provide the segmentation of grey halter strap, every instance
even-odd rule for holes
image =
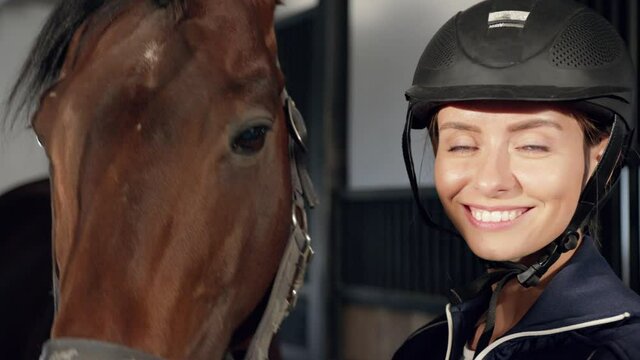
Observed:
[[[289,152],[291,171],[292,191],[292,218],[290,235],[288,243],[278,269],[267,306],[249,347],[245,360],[259,360],[268,359],[268,350],[274,334],[278,331],[282,322],[296,304],[299,290],[303,284],[305,271],[313,253],[311,246],[311,239],[308,233],[308,227],[305,206],[305,201],[311,208],[319,203],[306,167],[306,137],[307,133],[303,118],[285,89],[283,96],[285,115],[290,135]]]
[[[265,311],[249,346],[245,360],[268,360],[268,350],[273,337],[278,330],[282,322],[296,304],[299,289],[303,284],[305,271],[313,253],[308,228],[305,204],[313,208],[318,202],[306,165],[307,155],[306,138],[307,132],[303,118],[285,89],[282,94],[285,117],[289,133],[289,154],[292,188],[292,206],[290,236],[276,275]],[[162,360],[161,358],[124,346],[96,340],[75,338],[57,338],[46,341],[39,360]],[[52,243],[53,269],[53,283],[54,305],[57,312],[60,294],[59,289],[59,278],[54,247]],[[228,353],[225,360],[233,359]]]
[[[162,359],[144,352],[133,349],[112,343],[88,339],[66,338],[52,340],[47,342],[44,347],[40,359],[59,360],[77,360],[81,359],[104,360],[162,360]]]

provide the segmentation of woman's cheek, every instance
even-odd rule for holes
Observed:
[[[437,192],[441,200],[444,201],[451,199],[464,188],[465,184],[468,182],[470,167],[466,160],[460,159],[446,159],[446,156],[441,157],[437,156],[436,159],[434,169],[435,176],[434,180]]]
[[[526,194],[541,199],[556,199],[577,197],[581,191],[580,180],[583,171],[578,165],[580,161],[566,161],[570,158],[557,156],[541,159],[518,159],[512,160],[512,166],[514,175],[520,184]]]

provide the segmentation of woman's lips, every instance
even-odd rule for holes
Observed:
[[[519,221],[532,207],[511,207],[491,208],[487,208],[470,205],[464,205],[466,215],[470,222],[475,226],[483,229],[492,230],[504,229],[513,225]]]

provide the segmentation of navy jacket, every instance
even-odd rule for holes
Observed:
[[[512,329],[492,343],[480,353],[476,353],[474,359],[496,360],[511,359],[585,359],[596,360],[611,359],[640,360],[640,297],[624,285],[612,271],[590,238],[586,238],[562,270],[557,273],[532,307]],[[446,315],[431,322],[411,335],[394,355],[393,360],[434,359],[461,360],[464,345],[474,333],[477,320],[487,309],[491,293],[487,291],[472,300],[458,305],[446,305]]]

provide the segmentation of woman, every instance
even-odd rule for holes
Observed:
[[[489,272],[466,288],[452,291],[453,302],[446,307],[446,314],[415,332],[396,353],[393,359],[640,359],[640,298],[621,283],[597,250],[597,240],[590,236],[589,225],[618,176],[635,125],[632,110],[635,73],[623,43],[611,25],[594,12],[569,0],[488,0],[462,12],[445,24],[426,47],[416,70],[413,86],[407,91],[409,107],[403,145],[408,174],[421,212],[429,224],[436,226],[420,203],[410,144],[411,128],[428,128],[435,154],[435,186],[445,211],[472,251],[486,263]]]

